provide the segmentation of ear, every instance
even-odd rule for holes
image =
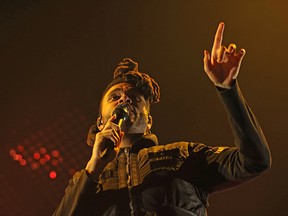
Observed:
[[[147,129],[150,130],[152,128],[153,120],[152,116],[150,115],[148,116],[148,120]]]
[[[104,125],[103,125],[101,116],[97,118],[97,120],[96,125],[97,123],[97,127],[101,132],[104,127]]]

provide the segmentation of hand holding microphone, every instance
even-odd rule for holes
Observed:
[[[107,164],[115,158],[117,152],[115,149],[120,143],[122,138],[123,132],[121,132],[121,124],[129,118],[129,114],[128,110],[127,105],[120,104],[115,108],[113,112],[113,116],[108,119],[104,127],[101,131],[97,133],[95,138],[92,155],[86,166],[86,171],[95,177],[92,178],[97,179],[104,168]]]
[[[113,116],[117,115],[116,116],[116,117],[113,121],[112,119],[112,123],[116,124],[121,131],[121,129],[122,123],[128,119],[129,117],[129,112],[126,104],[120,104],[115,108],[113,112]],[[104,148],[105,148],[102,152],[100,157],[102,158],[100,159],[106,159],[108,156],[110,151],[114,149],[117,143],[116,143],[118,139],[113,136],[108,140],[107,141]]]

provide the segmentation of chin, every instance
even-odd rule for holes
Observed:
[[[145,133],[146,129],[146,127],[140,126],[133,126],[129,127],[123,126],[125,127],[121,127],[121,129],[124,133],[131,134],[141,134]]]

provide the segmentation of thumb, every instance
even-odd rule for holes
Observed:
[[[204,50],[204,57],[203,61],[204,65],[204,70],[206,73],[210,73],[211,71],[211,63],[210,59],[211,61],[210,53],[206,50]]]

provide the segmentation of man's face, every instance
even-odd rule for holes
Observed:
[[[145,100],[144,96],[134,87],[130,84],[126,83],[120,83],[111,87],[105,94],[102,99],[101,104],[102,125],[104,125],[107,121],[113,114],[114,108],[120,104],[126,104],[129,112],[129,119],[126,121],[124,121],[121,127],[122,131],[126,133],[144,133],[151,126],[149,122],[149,104]]]

